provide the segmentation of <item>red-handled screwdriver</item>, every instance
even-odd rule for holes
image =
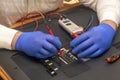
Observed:
[[[108,63],[112,63],[118,60],[119,58],[120,60],[120,54],[116,54],[118,55],[114,55],[110,57],[107,57],[106,60]]]

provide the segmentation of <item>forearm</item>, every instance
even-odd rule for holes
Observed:
[[[118,25],[120,22],[120,14],[119,16],[120,12],[120,4],[119,6],[120,2],[119,0],[98,0],[96,7],[96,10],[100,23],[107,22],[108,24],[110,20],[111,21],[110,24],[112,22],[113,25],[115,23],[118,27]]]
[[[17,32],[13,38],[11,45],[12,49],[15,50],[15,45],[17,40],[22,33],[23,32],[18,31],[20,32]]]
[[[104,23],[110,25],[116,32],[117,28],[117,24],[114,22],[110,20],[105,20],[101,22],[101,24]]]
[[[14,35],[19,31],[12,29],[8,28],[2,25],[0,25],[0,48],[4,48],[12,50],[10,49],[12,49],[11,45]]]
[[[83,4],[84,5],[91,8],[96,11],[99,19],[100,23],[106,23],[112,26],[114,30],[115,29],[116,30],[118,25],[120,22],[120,14],[119,16],[120,12],[120,4],[119,6],[120,2],[119,0],[80,0],[81,4],[82,2]]]

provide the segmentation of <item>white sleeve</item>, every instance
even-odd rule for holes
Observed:
[[[18,30],[11,29],[6,27],[2,25],[0,25],[0,48],[3,48],[12,50],[11,45],[13,38],[17,31]]]
[[[55,9],[59,8],[62,2],[62,0],[28,0],[28,12],[35,11],[35,10],[39,10],[43,12],[44,13],[55,10]]]
[[[86,6],[91,8],[96,11],[100,22],[102,22],[104,20],[110,20],[114,21],[117,25],[120,23],[120,0],[80,0],[80,2],[84,4]]]
[[[96,12],[97,10],[98,17],[101,23],[103,20],[110,20],[114,21],[117,25],[120,23],[120,0],[98,0],[96,7]]]
[[[79,0],[81,4],[82,3],[84,6],[89,7],[94,10],[95,10],[96,6],[98,0]]]

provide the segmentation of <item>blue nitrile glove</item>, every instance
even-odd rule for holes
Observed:
[[[23,32],[17,40],[16,44],[15,45],[15,49],[21,51],[25,52],[25,54],[28,54],[26,55],[38,58],[47,58],[52,56],[56,54],[54,53],[57,53],[58,49],[61,48],[61,43],[58,37],[53,36],[48,34],[43,33],[43,32],[38,31],[36,32]]]
[[[71,46],[72,47],[73,47],[72,53],[75,54],[80,58],[94,58],[99,56],[100,55],[110,47],[114,36],[115,34],[115,32],[111,26],[107,24],[100,24],[100,25],[93,28],[82,34],[73,40],[72,40],[70,44]]]

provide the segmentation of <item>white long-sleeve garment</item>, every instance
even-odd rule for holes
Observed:
[[[117,25],[120,23],[120,0],[78,0],[86,6],[91,8],[96,11],[100,22],[102,22],[104,20],[110,20],[114,21]]]
[[[62,1],[63,0],[0,0],[0,18],[2,18],[2,20],[0,20],[0,24],[7,26],[9,26],[16,22],[18,20],[24,15],[29,12],[39,10],[45,13],[49,11],[50,11],[54,10],[58,8]]]
[[[14,22],[19,19],[25,14],[29,12],[39,10],[45,13],[56,9],[59,7],[62,1],[63,0],[0,0],[0,24],[3,24],[1,25],[0,26],[0,48],[12,49],[11,46],[12,41],[17,31],[18,30],[15,30],[7,28],[8,26],[9,25],[14,24],[12,23],[16,23]]]
[[[86,6],[91,8],[96,11],[100,22],[104,20],[110,20],[114,21],[117,25],[120,23],[120,0],[80,0],[80,2],[84,4]],[[28,2],[27,6],[28,11],[36,9],[38,9],[39,5],[41,5],[40,8],[41,6],[41,11],[42,9],[44,13],[45,12],[50,11],[55,9],[60,5],[58,5],[61,1],[62,0],[27,0]],[[5,26],[0,25],[0,48],[12,49],[11,48],[11,43],[14,36],[17,31],[15,30],[14,30],[7,28],[3,27]],[[39,3],[35,2],[37,4],[36,8],[34,8],[35,4],[29,4],[34,2],[32,2],[32,1],[41,1],[41,3]],[[17,9],[18,7],[20,11],[27,12],[22,8],[19,8],[21,6],[20,5],[17,7]],[[23,2],[26,1],[26,0],[18,0],[22,2],[23,1]],[[7,0],[10,1],[19,1],[17,0]],[[24,6],[22,5],[22,7],[27,7],[24,5]],[[6,0],[2,0],[5,1],[6,4]],[[55,3],[50,2],[52,1]],[[30,3],[29,1],[30,1],[31,1]],[[51,7],[50,5],[51,3]],[[49,2],[46,2],[47,1]],[[17,5],[17,2],[16,3]],[[28,7],[29,6],[31,7]],[[47,11],[44,11],[45,10]]]

